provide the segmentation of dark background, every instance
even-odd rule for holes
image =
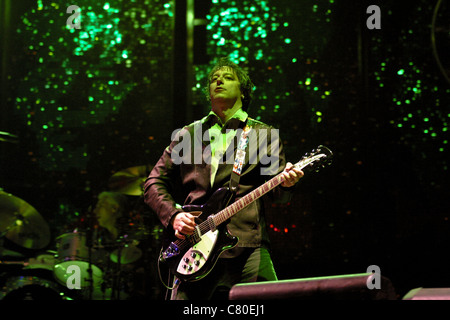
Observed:
[[[2,56],[0,130],[18,136],[12,141],[0,141],[0,187],[32,205],[50,224],[53,239],[79,219],[94,202],[97,194],[107,188],[111,174],[129,167],[154,164],[169,141],[172,131],[205,114],[209,107],[200,92],[206,72],[216,57],[230,55],[247,68],[256,86],[255,97],[249,111],[251,116],[280,128],[288,158],[292,163],[321,143],[334,151],[333,166],[303,179],[289,205],[267,205],[275,265],[281,279],[288,279],[362,273],[371,265],[378,265],[383,275],[391,280],[400,298],[415,287],[448,287],[449,217],[448,123],[450,119],[449,47],[450,43],[450,8],[446,1],[318,1],[195,1],[194,17],[207,23],[186,27],[186,1],[144,1],[136,3],[125,1],[98,2],[78,1],[84,19],[80,30],[68,30],[65,26],[67,4],[41,1],[8,1],[2,0],[1,52]],[[374,3],[381,9],[381,29],[368,30],[366,8]],[[192,47],[186,45],[191,27],[194,31]],[[142,198],[131,196],[131,201],[141,205]],[[119,35],[122,40],[111,44]],[[220,45],[220,36],[227,40]]]

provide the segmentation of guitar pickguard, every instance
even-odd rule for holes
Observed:
[[[201,241],[196,244],[189,249],[184,255],[180,261],[177,270],[178,273],[185,276],[192,275],[199,271],[205,264],[208,260],[214,248],[218,238],[219,229],[214,231],[210,231],[201,236]]]

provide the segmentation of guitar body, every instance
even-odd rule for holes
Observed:
[[[191,236],[187,236],[186,239],[181,241],[173,236],[164,243],[162,248],[167,248],[164,252],[171,252],[172,254],[161,255],[160,260],[165,262],[172,273],[182,280],[187,281],[196,281],[205,277],[212,269],[216,263],[221,253],[228,249],[235,247],[238,242],[238,238],[230,234],[225,224],[221,224],[217,229],[209,231],[199,237]],[[217,190],[205,204],[201,205],[187,205],[182,207],[184,211],[197,215],[196,222],[198,225],[207,220],[209,216],[214,214],[223,209],[232,198],[229,188],[224,187]]]

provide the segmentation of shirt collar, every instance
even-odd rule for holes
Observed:
[[[202,123],[207,123],[208,121],[212,127],[215,123],[217,123],[222,127],[226,127],[233,126],[232,123],[244,122],[247,120],[248,116],[247,112],[246,112],[240,108],[235,113],[224,125],[221,120],[214,111],[210,111],[208,115],[207,116],[203,118]]]

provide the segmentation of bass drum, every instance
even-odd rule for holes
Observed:
[[[0,293],[0,300],[62,300],[67,298],[63,287],[57,284],[54,280],[53,272],[54,262],[54,258],[53,254],[47,252],[38,255],[22,262],[18,261],[9,263],[10,267],[8,271],[4,273],[4,281],[2,281],[3,288]]]
[[[101,286],[103,273],[101,268],[99,267],[102,262],[96,250],[93,247],[89,253],[89,248],[86,245],[86,237],[84,233],[68,233],[60,236],[56,239],[57,245],[57,254],[55,258],[54,275],[58,282],[64,286],[69,285],[68,281],[72,283],[80,283],[80,289],[90,288],[88,287],[92,284],[93,288]],[[80,279],[75,279],[78,273]]]
[[[0,295],[0,300],[9,300],[13,301],[22,300],[64,300],[64,294],[60,291],[60,287],[54,282],[37,276],[27,275],[22,276],[17,276],[8,278],[4,287]]]

